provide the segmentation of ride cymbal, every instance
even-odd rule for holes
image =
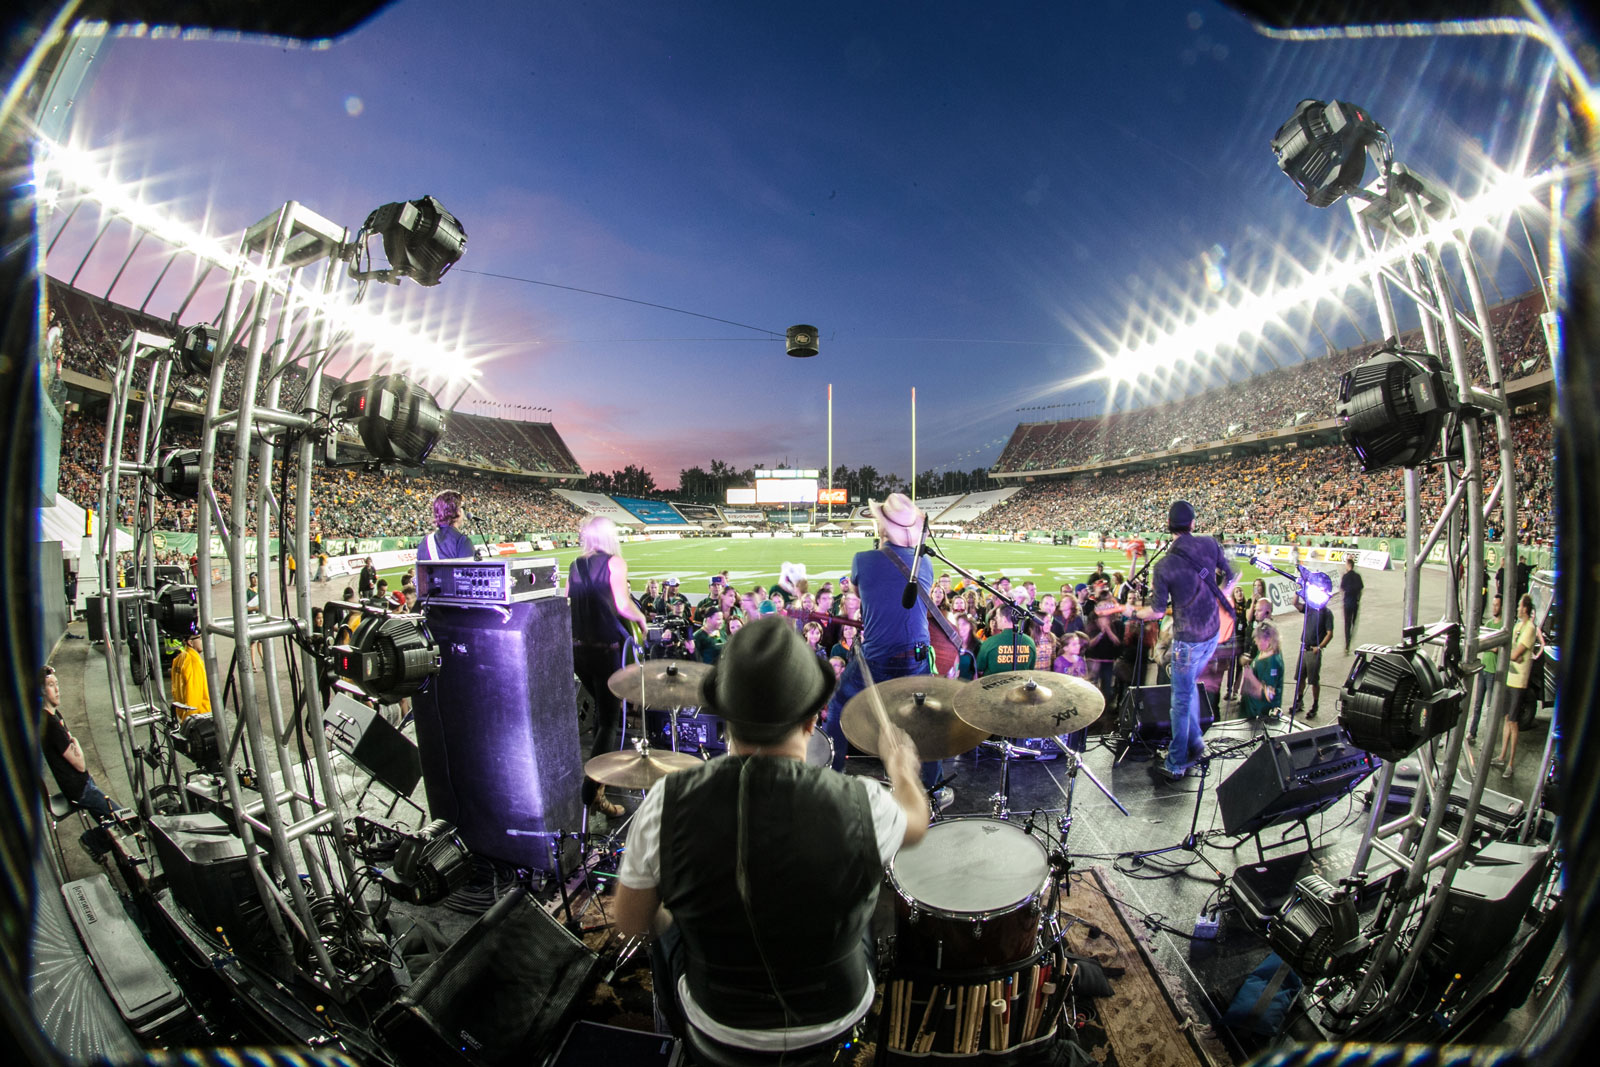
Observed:
[[[610,676],[607,683],[609,690],[619,698],[648,709],[665,710],[697,706],[700,702],[700,683],[714,671],[712,666],[692,661],[672,660],[651,660],[621,668]]]
[[[1006,671],[986,676],[969,684],[956,699],[954,709],[962,721],[989,734],[1007,738],[1045,737],[1073,732],[1087,727],[1099,719],[1104,710],[1104,697],[1094,685],[1083,679],[1047,671]]]

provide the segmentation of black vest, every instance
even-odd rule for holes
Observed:
[[[837,773],[787,758],[726,756],[664,779],[659,891],[662,905],[670,910],[684,940],[686,981],[697,1005],[723,1025],[743,1029],[773,1029],[817,1024],[844,1017],[862,1001],[868,981],[862,946],[883,875],[869,804],[861,785]],[[735,870],[742,830],[749,902],[741,901]],[[746,802],[740,818],[741,772]]]
[[[575,558],[569,566],[569,601],[573,639],[576,644],[603,645],[619,644],[625,637],[626,631],[617,612],[609,578],[610,553],[596,553]]]

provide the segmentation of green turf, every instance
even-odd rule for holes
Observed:
[[[676,576],[692,602],[705,594],[709,577],[726,569],[736,587],[771,584],[779,575],[782,562],[804,563],[813,589],[848,572],[853,554],[871,548],[871,541],[855,539],[734,540],[721,537],[632,543],[622,546],[634,590],[641,593],[648,579]],[[1032,579],[1044,590],[1054,591],[1065,581],[1079,582],[1093,572],[1097,561],[1103,561],[1108,573],[1127,570],[1125,555],[1120,551],[1015,543],[1001,543],[943,539],[939,549],[961,567],[993,579],[1003,574],[1018,582]],[[576,548],[536,554],[557,557],[564,578],[567,563],[577,554]],[[1235,562],[1247,581],[1262,573],[1245,561]],[[380,572],[393,584],[405,567]],[[932,560],[936,575],[950,569],[938,559]]]

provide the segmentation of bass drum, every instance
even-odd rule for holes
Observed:
[[[897,897],[897,966],[944,973],[979,972],[1007,975],[1038,954],[1044,917],[1056,906],[1047,852],[1041,842],[1010,822],[980,817],[949,818],[932,826],[921,842],[896,854],[887,874]]]

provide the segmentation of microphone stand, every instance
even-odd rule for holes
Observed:
[[[1139,690],[1137,694],[1131,692],[1124,695],[1124,704],[1130,699],[1134,700],[1133,717],[1129,732],[1129,740],[1153,752],[1140,735],[1138,716],[1143,707],[1144,669],[1144,628],[1146,620],[1141,619],[1136,614],[1131,617],[1137,626],[1137,639],[1132,690]],[[1145,578],[1153,565],[1170,547],[1173,538],[1169,538],[1153,555],[1148,556],[1143,566],[1129,578],[1129,584],[1145,602],[1149,601],[1149,585]],[[1118,756],[1118,764],[1131,750],[1131,745]]]
[[[918,540],[913,553],[907,585],[902,595],[901,605],[904,610],[910,611],[917,602],[919,560],[927,551],[927,542],[929,534],[929,521],[925,512],[921,525]]]
[[[485,555],[483,551],[487,546],[487,540],[486,536],[483,532],[476,513],[470,512],[465,512],[472,524],[480,539],[481,545],[475,546],[474,559],[481,562]],[[469,543],[472,540],[469,534]]]
[[[1043,622],[1043,617],[1033,609],[1032,605],[1025,606],[1015,603],[1009,596],[948,558],[937,546],[937,542],[930,538],[929,542],[920,550],[922,554],[939,560],[969,582],[986,591],[993,597],[1011,604],[1014,612],[1015,626],[1025,620],[1038,624]]]
[[[1291,574],[1275,566],[1269,561],[1252,555],[1250,562],[1259,568],[1267,569],[1295,583],[1297,595],[1304,606],[1304,618],[1295,674],[1295,692],[1289,708],[1288,731],[1293,733],[1296,718],[1302,707],[1304,683],[1304,661],[1307,650],[1308,625],[1312,609],[1308,595],[1307,583],[1302,575]]]

